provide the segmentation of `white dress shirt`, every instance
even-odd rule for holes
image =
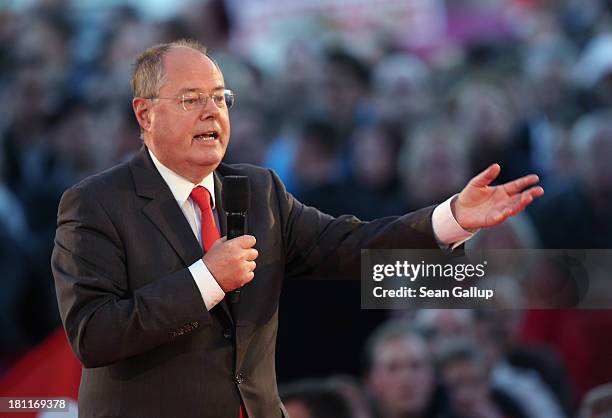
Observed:
[[[201,238],[201,211],[197,205],[190,197],[191,191],[197,186],[203,186],[208,190],[212,199],[212,209],[216,216],[216,206],[214,188],[214,178],[212,173],[203,179],[199,184],[195,184],[174,172],[165,166],[157,159],[153,153],[149,150],[150,155],[154,164],[164,180],[167,184],[182,211],[199,243],[202,245]],[[201,258],[189,267],[190,272],[193,277],[200,292],[207,309],[210,310],[224,298],[225,294],[204,263]]]
[[[201,245],[201,212],[198,206],[190,197],[191,191],[197,186],[203,186],[208,190],[212,198],[212,208],[218,223],[215,199],[214,178],[212,172],[198,184],[193,183],[163,165],[149,149],[148,151],[154,164],[176,200],[198,241]],[[432,217],[432,225],[435,237],[441,247],[448,247],[455,248],[472,237],[474,233],[464,230],[457,222],[452,213],[451,206],[451,200],[456,196],[452,196],[434,209]],[[203,299],[206,308],[210,310],[224,298],[225,294],[204,263],[202,258],[189,266],[189,270],[194,279]]]

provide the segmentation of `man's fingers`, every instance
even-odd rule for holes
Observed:
[[[542,196],[545,192],[543,188],[541,186],[537,186],[527,190],[526,192],[529,192],[532,197],[535,198]]]
[[[498,224],[502,222],[510,216],[511,216],[511,212],[509,208],[505,208],[498,210],[492,217],[492,222],[489,226],[497,225]]]
[[[504,210],[502,211],[506,217],[513,216],[521,212],[535,199],[543,195],[544,191],[542,187],[537,186],[529,189],[519,194],[514,195],[511,199],[510,203],[506,206]]]
[[[510,217],[516,215],[524,210],[534,200],[544,194],[544,188],[537,186],[528,189],[519,194],[514,194],[513,196],[509,197],[505,204],[494,212],[490,219],[492,218],[492,225],[498,224]]]
[[[503,185],[504,190],[510,195],[517,193],[523,190],[527,187],[537,183],[539,181],[539,177],[535,174],[532,174],[525,176],[515,180],[507,183]]]
[[[246,249],[250,248],[254,246],[256,242],[256,238],[254,236],[250,235],[244,235],[233,239],[232,241],[236,242],[237,244],[240,248]]]
[[[543,195],[545,190],[540,186],[536,186],[528,189],[519,194],[512,196],[511,200],[511,204],[513,215],[521,211],[535,199]]]
[[[540,186],[536,186],[528,189],[524,191],[520,194],[521,198],[521,202],[524,203],[529,204],[535,199],[543,195],[544,193],[544,189]]]
[[[245,258],[247,261],[251,261],[255,260],[258,256],[258,252],[256,249],[252,248],[246,250],[247,252]]]
[[[472,185],[479,187],[483,187],[488,185],[500,174],[501,168],[499,164],[495,163],[487,168],[476,176],[471,180]]]

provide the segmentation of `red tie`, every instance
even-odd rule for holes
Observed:
[[[215,241],[219,239],[220,235],[215,223],[211,207],[211,200],[209,191],[205,187],[197,186],[192,191],[190,196],[195,203],[197,204],[201,211],[201,235],[202,245],[205,251],[207,251],[211,248]]]
[[[201,233],[202,245],[205,251],[207,251],[211,248],[215,241],[219,239],[220,235],[215,223],[211,206],[211,199],[209,191],[205,188],[201,186],[197,186],[192,191],[190,195],[193,201],[197,204],[201,211]],[[241,403],[240,407],[239,418],[247,418]]]

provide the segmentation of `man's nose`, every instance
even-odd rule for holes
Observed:
[[[208,97],[205,104],[200,111],[200,118],[203,120],[210,118],[213,118],[219,115],[220,109],[214,102],[214,100],[210,97]]]

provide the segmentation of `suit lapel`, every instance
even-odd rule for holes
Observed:
[[[150,200],[143,208],[143,213],[153,222],[181,259],[187,268],[203,256],[203,250],[169,188],[157,170],[151,159],[147,149],[144,145],[130,163],[133,175],[136,191],[139,196]],[[215,172],[215,199],[222,237],[226,234],[226,215],[221,206],[222,179]],[[234,322],[228,305],[224,298],[220,304],[222,309],[230,321]]]
[[[159,230],[167,240],[186,266],[190,265],[203,255],[202,250],[190,226],[167,185],[155,167],[148,153],[147,147],[143,147],[130,163],[133,175],[137,195],[151,200],[143,208],[144,213]]]

